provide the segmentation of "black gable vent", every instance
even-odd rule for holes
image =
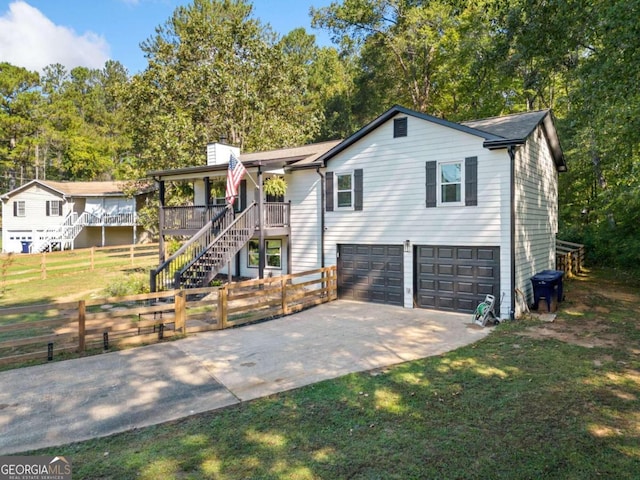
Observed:
[[[402,117],[404,118],[400,118],[394,119],[394,138],[402,137],[406,137],[407,135],[407,117]]]

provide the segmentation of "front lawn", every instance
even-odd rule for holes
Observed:
[[[595,271],[566,284],[566,297],[555,323],[546,323],[531,319],[500,325],[481,342],[446,354],[377,371],[352,375],[175,422],[101,439],[29,453],[63,455],[72,461],[74,478],[126,479],[374,479],[626,479],[638,478],[640,467],[640,296],[637,285]]]

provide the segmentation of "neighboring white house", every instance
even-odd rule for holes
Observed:
[[[62,182],[34,180],[1,196],[3,221],[2,236],[2,247],[4,252],[32,253],[55,249],[69,249],[96,246],[106,246],[136,243],[139,237],[139,227],[137,223],[137,212],[139,197],[129,198],[123,190],[124,184],[120,182]]]
[[[241,188],[236,210],[262,209],[265,267],[259,267],[260,229],[254,230],[250,239],[237,244],[230,258],[233,272],[242,276],[275,275],[300,272],[324,266],[337,265],[340,297],[412,307],[469,312],[489,293],[501,300],[500,316],[518,316],[521,312],[514,296],[517,288],[532,302],[530,277],[538,271],[555,268],[555,240],[558,218],[558,173],[567,169],[550,111],[538,111],[461,123],[455,123],[396,106],[345,140],[280,150],[239,155],[250,177]],[[213,209],[212,185],[224,181],[226,171],[224,145],[215,144],[216,156],[205,166],[149,173],[163,186],[165,181],[186,180],[194,183],[194,209]],[[250,193],[267,177],[283,172],[288,185],[285,199],[253,205],[250,200],[261,198]],[[176,218],[161,196],[162,218]],[[168,235],[189,232],[162,224],[161,232]],[[173,259],[163,260],[158,270],[166,269]],[[193,268],[207,269],[194,257]],[[215,211],[198,224],[198,228],[216,215]],[[274,212],[285,221],[270,221]]]

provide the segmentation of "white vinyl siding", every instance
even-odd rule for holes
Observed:
[[[526,144],[517,151],[515,169],[516,243],[516,287],[523,292],[529,303],[533,302],[533,294],[530,278],[537,272],[547,269],[555,269],[555,238],[558,226],[558,192],[557,188],[558,174],[544,134],[539,126],[531,135]]]
[[[288,180],[287,199],[291,200],[291,238],[292,274],[319,268],[321,264],[320,254],[321,224],[321,211],[324,207],[321,203],[321,178],[315,170],[301,170],[295,172]],[[332,261],[329,265],[336,263]]]
[[[421,244],[436,245],[459,245],[480,246],[499,246],[501,254],[501,273],[505,302],[509,302],[509,260],[509,158],[506,150],[490,151],[483,147],[481,138],[413,117],[408,117],[408,137],[393,138],[393,120],[386,122],[330,160],[326,170],[338,173],[363,168],[363,210],[338,210],[325,212],[325,265],[336,265],[336,244],[370,244],[403,245],[407,239],[411,245]],[[320,201],[316,183],[319,177],[315,171],[298,171],[293,174],[289,190],[292,200],[292,255],[295,269],[317,268],[319,232],[319,213],[315,211]],[[436,208],[425,208],[425,161],[462,162],[471,155],[478,157],[478,205],[473,207],[461,205]],[[413,267],[411,246],[404,259],[405,306],[412,306]]]

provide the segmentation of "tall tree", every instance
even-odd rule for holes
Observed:
[[[149,62],[146,70],[133,78],[127,97],[135,149],[139,152],[141,168],[154,168],[193,165],[203,160],[205,144],[223,138],[245,150],[263,149],[303,143],[313,138],[318,126],[318,118],[307,110],[304,100],[304,81],[291,68],[292,62],[269,28],[252,17],[252,6],[243,0],[194,0],[191,4],[177,8],[170,20],[156,29],[156,35],[145,42],[143,47]]]
[[[4,62],[0,66],[0,167],[4,176],[3,188],[11,188],[16,186],[16,181],[32,178],[36,159],[36,151],[37,139],[40,127],[41,103],[41,96],[39,90],[39,74]]]
[[[488,61],[492,50],[490,25],[495,18],[495,8],[488,2],[437,0],[418,2],[410,0],[346,0],[342,3],[334,2],[329,7],[313,10],[313,23],[332,32],[334,40],[340,43],[345,50],[358,52],[358,72],[355,78],[356,91],[354,108],[362,124],[385,108],[397,103],[425,112],[454,119],[501,112],[512,88],[513,78],[502,75],[496,68],[496,62]]]

